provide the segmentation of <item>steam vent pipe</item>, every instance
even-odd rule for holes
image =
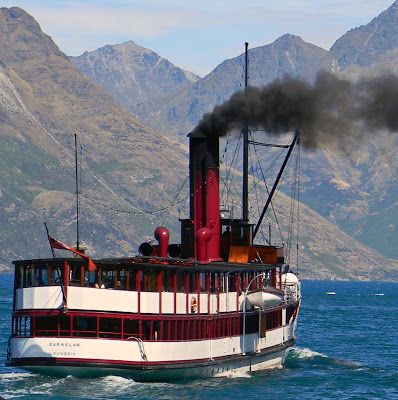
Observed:
[[[169,231],[167,228],[160,226],[155,229],[154,235],[159,244],[159,256],[164,258],[168,257],[167,256],[169,241]]]
[[[216,136],[212,137],[208,137],[198,133],[191,133],[189,136],[190,152],[190,218],[193,225],[195,257],[199,262],[203,262],[222,261],[220,254],[220,214],[219,210],[220,206],[219,193],[219,138]],[[200,240],[199,237],[206,238]],[[207,228],[205,231],[201,228]],[[202,248],[199,252],[199,246]]]

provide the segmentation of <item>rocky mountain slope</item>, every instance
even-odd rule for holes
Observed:
[[[131,41],[116,45],[108,45],[91,52],[86,52],[80,56],[70,58],[80,71],[93,81],[104,87],[114,98],[117,102],[126,108],[130,113],[139,115],[143,103],[183,90],[199,79],[195,74],[183,70],[177,67],[151,50],[142,47]]]
[[[83,149],[82,190],[82,239],[88,243],[92,254],[99,255],[107,253],[115,255],[130,254],[136,251],[136,243],[153,230],[146,225],[153,223],[153,215],[143,215],[143,210],[150,212],[163,208],[168,200],[174,198],[174,188],[181,184],[181,177],[168,171],[186,170],[185,148],[144,126],[118,105],[109,94],[82,75],[47,35],[43,34],[35,20],[20,8],[1,8],[0,13],[0,57],[1,61],[0,80],[1,160],[0,185],[2,202],[0,216],[1,263],[6,266],[14,258],[48,255],[43,225],[46,220],[53,235],[69,243],[74,242],[73,167],[73,134],[77,134]],[[128,214],[111,212],[109,208],[127,210]]]
[[[0,13],[0,118],[2,128],[0,138],[0,191],[1,203],[0,216],[1,266],[9,266],[11,259],[50,256],[42,223],[47,220],[52,236],[72,244],[74,240],[74,181],[73,134],[77,133],[82,150],[82,180],[81,239],[87,243],[90,254],[98,257],[134,254],[138,244],[147,235],[151,235],[156,225],[165,224],[172,229],[173,238],[177,230],[175,209],[169,215],[162,210],[169,207],[186,174],[187,160],[186,147],[175,142],[146,127],[120,107],[106,92],[83,76],[29,15],[19,8],[1,8]],[[300,269],[304,277],[319,278],[395,278],[396,262],[385,258],[345,235],[331,223],[311,210],[304,208],[302,234],[304,246]],[[287,225],[289,199],[279,193],[276,206],[280,209],[282,225]]]
[[[216,104],[220,104],[235,92],[242,89],[242,82],[244,82],[244,53],[239,56],[225,61],[215,68],[209,75],[194,83],[187,89],[176,94],[170,94],[168,98],[164,98],[157,101],[152,101],[142,106],[142,111],[139,115],[140,119],[150,126],[154,127],[169,135],[177,135],[180,139],[195,126],[204,113],[211,111]],[[338,66],[328,52],[314,45],[305,42],[299,37],[287,34],[278,39],[272,44],[251,49],[249,53],[250,66],[249,70],[250,86],[261,86],[286,75],[302,78],[312,81],[320,69],[335,71]]]
[[[366,67],[387,61],[394,56],[398,47],[398,27],[397,23],[398,17],[398,1],[395,1],[389,8],[366,25],[358,27],[349,31],[336,41],[330,50],[333,57],[337,59],[340,67],[344,69],[352,65],[356,65]]]
[[[390,257],[398,258],[398,247],[394,245],[398,240],[398,222],[395,211],[398,206],[396,199],[398,189],[395,177],[398,173],[398,161],[395,149],[398,144],[397,137],[374,131],[371,139],[352,148],[325,148],[312,152],[305,152],[303,159],[302,201],[313,209],[348,233],[374,249]],[[367,25],[349,31],[335,42],[330,52],[304,42],[296,36],[285,35],[269,45],[251,49],[249,53],[250,64],[249,68],[250,84],[260,86],[286,74],[312,81],[320,69],[331,71],[352,78],[382,71],[398,71],[398,1]],[[203,114],[224,101],[234,92],[242,89],[244,62],[244,54],[219,64],[210,74],[178,93],[152,100],[142,104],[138,113],[141,120],[164,133],[180,140],[197,124]]]

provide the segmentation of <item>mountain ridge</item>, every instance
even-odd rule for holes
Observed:
[[[344,69],[352,65],[358,65],[363,67],[367,67],[385,61],[385,54],[398,47],[398,28],[397,24],[398,14],[398,3],[396,0],[389,8],[373,19],[368,24],[352,29],[345,34],[334,43],[330,50],[331,54],[338,60],[340,66]]]
[[[93,51],[84,53],[80,56],[69,58],[83,74],[93,81],[102,86],[110,93],[116,101],[134,115],[138,113],[142,102],[149,101],[154,97],[162,97],[171,91],[176,92],[188,86],[200,78],[194,74],[176,67],[169,61],[161,57],[156,53],[131,41],[114,45],[107,45]]]
[[[87,242],[90,254],[95,257],[133,255],[135,247],[133,243],[140,243],[156,226],[158,220],[170,227],[173,235],[177,234],[177,209],[170,207],[171,216],[155,214],[175,198],[175,188],[180,187],[187,170],[187,147],[148,128],[119,106],[109,94],[82,75],[56,45],[48,42],[48,35],[40,36],[36,26],[33,33],[27,29],[33,22],[26,21],[18,27],[21,31],[16,35],[7,27],[13,13],[18,15],[14,20],[34,19],[18,9],[4,10],[0,12],[0,41],[4,49],[0,54],[3,64],[0,75],[0,116],[5,134],[1,136],[1,161],[0,182],[2,205],[0,216],[0,239],[3,245],[0,256],[3,264],[14,258],[35,258],[49,253],[42,223],[48,221],[52,236],[68,243],[74,243],[74,202],[73,133],[78,134],[80,144],[84,146],[82,168],[82,239]],[[305,206],[302,214],[305,222],[303,230],[304,255],[300,267],[304,277],[336,279],[365,279],[395,277],[396,261],[387,259],[345,235],[340,230]],[[285,216],[281,221],[287,225],[289,199],[280,192],[278,196],[279,207]],[[29,58],[24,46],[32,39],[36,47]],[[23,51],[19,51],[18,34],[24,37]],[[289,65],[286,53],[283,60]]]
[[[392,213],[388,219],[388,212],[398,191],[392,177],[398,173],[398,162],[390,150],[398,145],[396,137],[378,133],[357,149],[322,149],[315,154],[305,153],[303,163],[307,176],[303,181],[302,200],[309,206],[367,245],[390,257],[398,257],[398,250],[385,244],[390,240],[398,240],[398,223]],[[250,85],[261,86],[286,74],[312,82],[319,70],[323,69],[353,79],[390,71],[398,72],[398,1],[366,25],[351,30],[335,42],[330,52],[305,42],[298,36],[285,34],[272,43],[249,50],[249,65]],[[183,90],[142,103],[135,113],[143,122],[171,137],[183,141],[185,136],[198,122],[204,113],[211,111],[214,106],[223,102],[233,93],[242,89],[244,62],[244,54],[224,61],[205,77]],[[363,63],[360,54],[368,61]]]

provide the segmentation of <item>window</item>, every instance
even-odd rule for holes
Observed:
[[[228,276],[228,291],[231,292],[236,292],[236,274],[233,273]]]
[[[89,287],[94,287],[97,282],[97,275],[96,271],[90,272],[89,270],[88,272],[88,267],[85,267],[84,272],[84,286]]]
[[[58,336],[58,319],[57,317],[39,316],[41,317],[36,317],[34,318],[35,328],[35,336]]]
[[[116,275],[114,270],[104,267],[106,268],[102,268],[102,272],[101,281],[105,288],[114,288],[116,281]]]
[[[47,266],[37,265],[36,267],[35,265],[34,272],[35,276],[34,279],[33,286],[47,286],[48,284],[48,273]]]
[[[194,272],[188,272],[188,281],[189,293],[193,293],[197,291],[196,282],[196,273]]]
[[[144,286],[142,287],[142,291],[147,292],[157,292],[157,272],[149,269],[150,270],[146,270],[143,272],[144,276]]]
[[[266,328],[267,330],[271,330],[279,327],[282,326],[282,320],[281,316],[282,311],[280,310],[276,310],[278,311],[273,311],[266,314]]]
[[[104,338],[120,338],[121,336],[121,319],[119,318],[100,318],[99,323],[99,337]]]
[[[250,315],[246,314],[245,331],[246,334],[257,333],[259,330],[259,314]],[[243,334],[243,315],[241,318],[241,330]]]
[[[34,267],[30,265],[29,264],[26,268],[25,275],[25,282],[24,287],[31,287],[35,285],[35,278],[34,271]]]
[[[200,292],[207,292],[207,273],[201,272],[200,273]]]
[[[224,293],[228,290],[226,290],[227,286],[227,274],[225,273],[221,273],[219,274],[220,284],[220,292]]]
[[[50,276],[50,281],[49,283],[53,285],[58,285],[62,283],[63,275],[63,274],[60,268],[55,266],[53,267],[49,267],[50,271],[51,271]]]
[[[116,285],[116,289],[121,290],[126,290],[127,288],[127,274],[128,276],[126,269],[121,269],[123,270],[118,271],[118,275]]]
[[[70,268],[70,284],[73,286],[80,286],[81,284],[81,267],[83,266],[77,265],[71,265]]]
[[[181,271],[177,271],[177,292],[184,293],[185,293],[186,289],[185,281],[185,273]]]
[[[13,330],[13,335],[19,337],[28,337],[32,336],[32,318],[30,317],[17,317],[14,319]]]
[[[139,335],[139,322],[138,320],[130,319],[125,319],[124,322],[124,334],[126,339],[131,336],[133,336],[135,337]]]
[[[217,292],[218,284],[218,274],[216,273],[211,273],[210,276],[210,293],[215,293]]]
[[[73,320],[73,336],[88,337],[96,337],[97,335],[97,318],[95,317],[74,317]]]
[[[60,336],[70,336],[71,334],[71,319],[70,317],[65,315],[61,315],[59,318],[59,322]]]
[[[162,272],[162,291],[167,292],[173,292],[174,288],[174,277],[175,271],[169,270],[165,270],[163,271]]]
[[[159,340],[160,338],[160,321],[156,320],[154,320],[152,325],[151,340]]]
[[[134,271],[128,271],[128,275],[129,285],[128,289],[131,291],[135,291],[137,290],[137,286],[136,277],[137,271],[133,270]]]
[[[22,288],[24,285],[24,267],[20,265],[21,266],[18,266],[16,270],[15,281],[16,288]]]
[[[150,340],[152,331],[152,321],[147,320],[143,320],[142,323],[142,336],[143,340]]]

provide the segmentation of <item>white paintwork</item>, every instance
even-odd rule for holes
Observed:
[[[132,291],[105,289],[87,287],[67,286],[67,307],[72,310],[119,312],[138,313],[138,292]],[[210,314],[216,314],[219,312],[230,312],[237,311],[236,302],[236,292],[215,294],[201,293],[199,294],[195,293],[190,294],[182,293],[176,293],[176,313],[184,316],[187,312],[187,295],[188,297],[188,314],[197,313],[207,314],[210,303]],[[16,296],[16,310],[29,309],[59,309],[62,305],[62,292],[60,286],[49,286],[47,287],[36,287],[17,289]],[[160,296],[158,292],[140,292],[140,312],[143,314],[159,314]],[[170,292],[162,292],[162,314],[174,314],[174,293]],[[196,302],[196,311],[192,312],[191,306],[193,298]],[[219,310],[217,305],[219,301]],[[219,299],[217,302],[217,295]]]
[[[62,305],[62,292],[60,286],[46,286],[44,287],[34,287],[19,289],[16,290],[15,304],[16,310],[29,309],[59,309]]]
[[[94,311],[92,310],[101,311],[138,312],[137,292],[116,290],[115,290],[81,287],[69,286],[67,289],[67,305],[69,309],[83,310]]]
[[[177,314],[186,314],[186,294],[184,293],[177,293],[176,295],[176,299],[177,305],[176,310]]]
[[[89,338],[12,338],[10,342],[12,359],[45,357],[52,358],[76,358],[88,360],[112,360],[136,362],[143,362],[138,342],[134,340],[129,341]],[[240,355],[243,351],[243,336],[236,336],[209,340],[177,341],[142,342],[148,362],[184,361],[210,359],[232,355]],[[292,337],[294,329],[293,325],[289,327],[282,327],[268,332],[265,338],[258,339],[258,334],[245,335],[245,353],[254,352],[281,344]]]
[[[141,292],[140,299],[140,307],[141,313],[159,314],[159,293],[155,292]]]

